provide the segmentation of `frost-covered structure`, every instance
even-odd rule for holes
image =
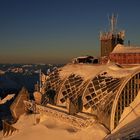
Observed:
[[[47,79],[45,83],[42,88],[42,94],[43,92],[41,104],[45,106],[48,102],[55,105],[64,106],[68,108],[69,113],[73,115],[79,112],[86,112],[92,114],[96,116],[98,121],[104,125],[110,130],[114,130],[119,123],[120,119],[125,107],[128,107],[131,102],[135,99],[140,88],[140,67],[127,68],[123,68],[118,65],[113,64],[101,65],[79,64],[68,64],[63,67],[55,70],[49,74]]]

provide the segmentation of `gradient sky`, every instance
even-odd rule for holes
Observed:
[[[138,45],[140,46],[140,0],[0,0],[0,63],[65,63],[69,61],[74,57],[82,55],[92,55],[98,56],[100,51],[99,32],[104,31],[109,29],[108,16],[109,14],[116,13],[118,14],[118,29],[124,29],[126,32],[125,44],[129,40],[131,40],[131,44]]]

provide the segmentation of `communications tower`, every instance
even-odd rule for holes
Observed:
[[[125,32],[123,31],[117,32],[116,25],[117,27],[117,16],[113,14],[109,17],[110,25],[110,30],[107,32],[100,32],[100,36],[101,48],[101,57],[108,56],[109,56],[109,55],[115,47],[117,44],[123,44],[124,42]]]

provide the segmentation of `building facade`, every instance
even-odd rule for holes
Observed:
[[[121,35],[117,34],[118,35],[115,35],[111,33],[103,33],[105,34],[102,33],[100,38],[101,44],[101,57],[108,56],[109,56],[109,55],[113,50],[117,44],[123,44],[124,40],[122,39]]]
[[[120,64],[124,64],[128,65],[133,64],[140,64],[140,47],[128,46],[123,46],[125,45],[118,44],[110,54],[109,57],[109,59],[113,62]]]

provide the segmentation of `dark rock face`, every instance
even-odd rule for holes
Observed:
[[[8,101],[4,104],[0,105],[0,130],[2,130],[2,120],[6,120],[7,122],[11,122],[13,119],[10,109],[10,105],[11,105],[14,99],[12,99]]]

